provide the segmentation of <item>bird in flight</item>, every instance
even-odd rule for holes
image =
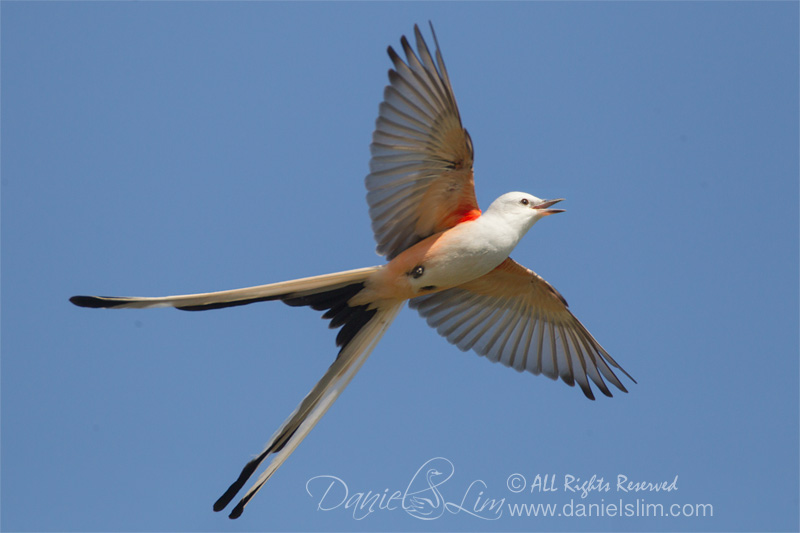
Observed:
[[[321,379],[214,505],[214,511],[224,510],[263,462],[269,460],[263,472],[231,511],[230,518],[239,518],[245,506],[313,428],[357,372],[406,301],[445,338],[463,351],[470,350],[508,367],[561,380],[571,386],[577,383],[587,398],[594,399],[590,381],[606,396],[612,396],[606,381],[627,393],[614,368],[633,381],[569,310],[565,299],[545,280],[508,256],[538,220],[563,211],[551,208],[563,199],[545,200],[523,192],[509,192],[496,199],[483,213],[477,205],[473,181],[473,150],[471,138],[463,126],[435,33],[431,30],[436,49],[433,55],[415,24],[416,53],[405,37],[400,38],[404,59],[390,46],[387,51],[392,63],[372,139],[370,171],[365,180],[368,206],[379,254],[389,261],[382,265],[259,286],[217,292],[161,297],[73,296],[71,303],[88,308],[145,308],[172,307],[193,312],[278,300],[292,306],[308,306],[321,312],[337,332],[338,355]]]

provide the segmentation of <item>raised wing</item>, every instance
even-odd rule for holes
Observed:
[[[473,182],[473,152],[471,140],[462,125],[455,99],[435,35],[436,51],[434,60],[418,28],[414,25],[418,56],[403,36],[401,42],[406,58],[405,62],[390,46],[388,52],[395,68],[389,71],[390,84],[385,89],[371,145],[370,173],[366,178],[367,196],[378,253],[390,259],[424,238],[479,215]]]
[[[603,377],[622,391],[628,392],[610,367],[617,368],[635,383],[634,379],[608,354],[569,310],[563,297],[547,282],[531,270],[508,258],[489,274],[461,286],[412,299],[409,305],[420,313],[428,323],[450,342],[464,351],[471,349],[494,362],[499,362],[518,371],[525,370],[555,379],[559,377],[571,387],[577,382],[586,396],[594,400],[589,379],[607,396],[612,396]]]

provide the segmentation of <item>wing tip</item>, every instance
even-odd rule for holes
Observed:
[[[637,380],[633,378],[630,374],[621,367],[618,368],[635,384],[638,384]],[[625,392],[629,392],[628,391],[623,388],[624,393]]]
[[[583,393],[586,398],[594,402],[596,399],[591,387],[588,382],[578,381],[579,386]]]

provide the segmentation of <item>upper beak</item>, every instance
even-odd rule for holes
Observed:
[[[542,216],[554,214],[566,211],[562,209],[546,209],[553,205],[564,200],[562,197],[558,199],[550,200],[546,200],[532,207],[534,209],[543,210]]]

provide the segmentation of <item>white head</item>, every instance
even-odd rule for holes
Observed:
[[[488,208],[484,215],[496,216],[501,218],[508,224],[524,235],[539,219],[549,215],[563,212],[563,209],[550,209],[548,208],[564,199],[544,200],[529,194],[520,192],[509,192],[496,199]]]

